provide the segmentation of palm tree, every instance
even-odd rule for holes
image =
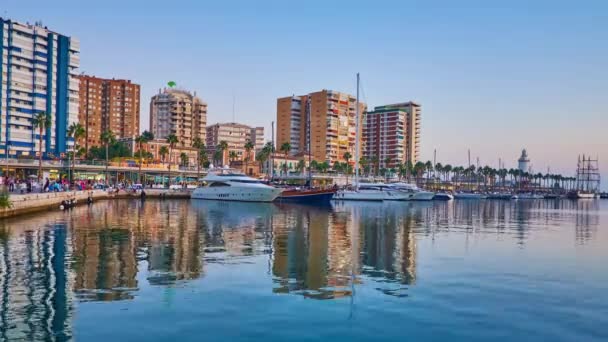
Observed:
[[[100,139],[103,144],[104,144],[105,148],[106,161],[105,166],[105,182],[107,186],[109,183],[108,176],[109,154],[109,145],[115,143],[115,137],[114,133],[110,130],[105,130],[101,135]]]
[[[427,173],[427,185],[428,185],[430,178],[430,174],[433,169],[433,165],[431,161],[427,161],[424,165]]]
[[[72,154],[72,164],[70,174],[70,185],[73,181],[73,178],[75,163],[76,154],[79,149],[79,147],[77,143],[79,139],[85,136],[86,133],[84,127],[78,123],[72,123],[68,129],[68,136],[74,138],[74,144]]]
[[[34,129],[39,128],[39,162],[38,179],[39,183],[42,178],[42,151],[43,137],[43,133],[46,129],[51,127],[52,123],[51,120],[51,116],[45,112],[40,112],[36,114],[32,120],[32,124]]]
[[[411,182],[411,176],[413,172],[414,168],[414,166],[411,160],[408,160],[404,165],[406,173],[406,176],[408,183]]]
[[[245,173],[248,173],[248,164],[251,159],[251,152],[255,146],[251,141],[252,140],[247,140],[247,141],[244,146],[246,154],[245,159],[244,157],[245,167]]]
[[[187,154],[184,152],[183,151],[180,155],[180,161],[181,165],[185,167],[188,166],[189,162],[189,158]]]
[[[280,148],[280,151],[284,153],[284,154],[286,158],[288,154],[291,150],[291,146],[289,142],[286,142],[282,144]]]
[[[297,166],[296,165],[296,170],[300,172],[302,174],[305,168],[305,162],[302,158],[300,161],[299,159]]]
[[[161,146],[158,153],[159,153],[162,162],[165,163],[165,158],[166,156],[169,152],[169,150],[167,146]]]
[[[229,154],[229,160],[231,163],[235,161],[238,157],[237,152],[235,151],[230,151]]]
[[[361,157],[359,161],[359,167],[364,170],[366,170],[366,175],[367,175],[369,162],[366,157]],[[361,173],[361,170],[359,170],[359,173]]]
[[[144,131],[143,133],[135,138],[135,142],[138,144],[139,156],[140,161],[139,164],[139,168],[138,175],[139,183],[142,183],[141,171],[143,162],[143,157],[144,155],[142,145],[154,139],[154,135],[150,132],[148,131]]]
[[[346,183],[348,186],[348,177],[349,175],[348,168],[349,170],[348,166],[350,165],[350,160],[352,157],[351,153],[347,152],[345,152],[343,156],[343,157],[345,161],[347,166],[346,169]]]
[[[228,149],[229,148],[228,143],[224,140],[222,140],[222,142],[221,140],[216,148],[217,151],[218,149],[221,153],[221,158],[220,156],[221,162],[219,159],[217,164],[220,164],[220,161],[223,167],[225,153]]]
[[[441,176],[444,170],[444,166],[440,163],[436,163],[434,167],[434,171],[435,171],[433,176],[435,179],[439,178],[440,181],[442,178]],[[437,172],[439,175],[439,177],[438,178],[437,176]],[[435,183],[435,180],[434,181]]]
[[[166,141],[169,145],[169,154],[168,175],[168,183],[170,189],[171,183],[171,161],[172,151],[175,146],[178,142],[179,141],[176,135],[175,134],[171,134],[167,136]]]
[[[200,178],[200,169],[202,164],[206,158],[206,147],[204,143],[200,137],[197,137],[193,139],[192,147],[196,148],[198,152],[197,155],[197,184]]]
[[[449,182],[450,178],[450,171],[451,173],[453,169],[452,165],[448,164],[443,167],[446,182]]]

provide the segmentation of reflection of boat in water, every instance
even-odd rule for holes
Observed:
[[[281,194],[277,199],[280,202],[286,202],[309,203],[329,203],[336,193],[336,189],[290,189],[288,190],[284,190]]]
[[[229,225],[227,226],[237,226],[250,223],[256,219],[261,218],[269,218],[277,211],[277,206],[273,203],[240,202],[218,201],[210,201],[206,202],[202,201],[192,201],[191,205],[198,210],[205,212],[207,217],[210,222],[216,222]]]
[[[206,199],[226,201],[257,202],[273,202],[283,190],[264,184],[259,180],[227,170],[221,170],[218,172],[210,173],[203,179],[208,185],[196,188],[191,195],[191,199]]]

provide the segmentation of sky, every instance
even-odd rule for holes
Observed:
[[[326,89],[355,94],[355,73],[361,73],[362,99],[369,107],[412,100],[422,104],[422,160],[432,160],[434,151],[442,164],[466,165],[469,148],[473,160],[480,159],[480,164],[496,167],[501,157],[507,168],[514,168],[522,148],[528,149],[534,172],[574,174],[578,154],[598,155],[603,173],[603,188],[608,189],[608,1],[466,1],[339,1],[301,1],[107,0],[103,1],[41,0],[0,0],[0,16],[30,22],[40,20],[53,31],[78,38],[81,43],[81,72],[102,77],[131,79],[142,86],[142,130],[149,127],[149,98],[170,81],[175,81],[182,88],[195,91],[208,105],[208,123],[232,121],[266,127],[269,135],[271,121],[276,120],[276,98]]]

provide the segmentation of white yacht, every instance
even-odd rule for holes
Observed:
[[[412,195],[395,189],[390,185],[379,183],[360,183],[357,189],[351,190],[344,190],[338,191],[334,197],[337,200],[348,200],[371,201],[400,201],[409,200]]]
[[[523,200],[527,200],[544,199],[544,195],[534,193],[530,192],[526,192],[528,193],[520,193],[517,195],[517,199]]]
[[[488,197],[484,194],[479,193],[463,192],[459,192],[458,194],[457,192],[454,196],[455,199],[469,199],[474,200],[485,199]]]
[[[389,186],[394,189],[409,195],[407,200],[424,201],[429,201],[434,199],[435,193],[421,189],[414,184],[400,182],[396,183],[391,183]]]
[[[277,188],[264,184],[260,181],[242,174],[231,172],[233,171],[221,171],[216,173],[210,173],[202,180],[206,182],[206,186],[196,188],[191,195],[191,199],[203,199],[212,200],[233,201],[256,202],[272,202],[280,195],[283,189]]]

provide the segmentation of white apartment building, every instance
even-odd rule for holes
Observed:
[[[80,45],[78,40],[52,31],[40,23],[33,24],[17,22],[0,17],[0,55],[2,59],[0,65],[0,154],[4,156],[8,153],[11,156],[36,156],[39,149],[39,130],[33,128],[32,120],[37,113],[44,112],[51,116],[51,125],[42,133],[43,142],[42,150],[45,157],[59,157],[73,147],[73,140],[67,137],[67,127],[78,120],[79,86],[76,71],[79,66],[79,55]]]

